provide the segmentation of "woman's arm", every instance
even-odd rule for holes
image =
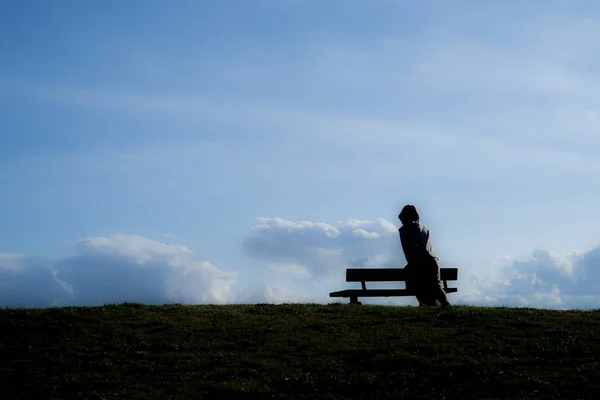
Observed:
[[[399,230],[400,239],[403,250],[408,265],[414,264],[416,262],[416,258],[417,242],[413,230],[405,228],[409,227],[403,227],[404,229]]]

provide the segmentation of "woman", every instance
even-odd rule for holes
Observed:
[[[406,205],[398,216],[402,224],[399,230],[400,239],[407,263],[405,269],[409,274],[408,286],[415,288],[420,305],[434,305],[438,302],[443,306],[449,306],[450,304],[444,291],[442,285],[440,278],[440,270],[438,257],[435,255],[430,238],[429,229],[420,221],[420,217],[414,205]]]

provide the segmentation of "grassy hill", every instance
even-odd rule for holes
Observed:
[[[600,311],[559,311],[524,309],[459,307],[449,310],[383,306],[309,305],[148,306],[125,304],[101,307],[22,310],[8,309],[0,310],[1,399],[213,399],[313,398],[328,399],[366,398],[389,399],[412,398],[432,399],[455,398],[465,399],[596,398],[600,392]]]

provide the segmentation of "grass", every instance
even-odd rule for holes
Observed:
[[[18,309],[0,309],[0,399],[289,399],[346,399],[350,398],[393,399],[472,399],[595,398],[600,391],[600,311],[559,311],[526,309],[459,307],[449,310],[386,306],[312,305],[145,306],[133,304],[86,308]]]

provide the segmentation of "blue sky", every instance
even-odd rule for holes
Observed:
[[[356,257],[383,262],[400,261],[398,236],[390,228],[403,204],[415,203],[434,235],[434,244],[442,259],[486,280],[508,268],[519,269],[516,259],[537,260],[535,250],[544,249],[563,261],[542,268],[556,269],[575,250],[581,259],[600,243],[597,205],[600,201],[600,120],[598,92],[600,5],[590,1],[464,2],[428,1],[179,1],[80,2],[6,1],[0,5],[0,107],[0,250],[14,270],[14,257],[46,257],[50,268],[74,257],[91,257],[88,250],[108,240],[110,249],[137,259],[140,250],[167,245],[187,249],[224,273],[237,273],[232,294],[212,298],[232,301],[242,289],[259,296],[293,292],[287,285],[315,285],[324,293],[338,284],[318,282],[320,264],[335,275]],[[373,236],[360,243],[345,238],[349,220],[359,220]],[[470,278],[461,283],[470,302],[494,301]],[[337,259],[306,257],[314,249],[341,249]],[[325,232],[333,226],[341,232],[332,248]],[[544,284],[561,286],[556,276]],[[301,241],[310,236],[311,250]],[[307,286],[293,286],[303,295]]]

